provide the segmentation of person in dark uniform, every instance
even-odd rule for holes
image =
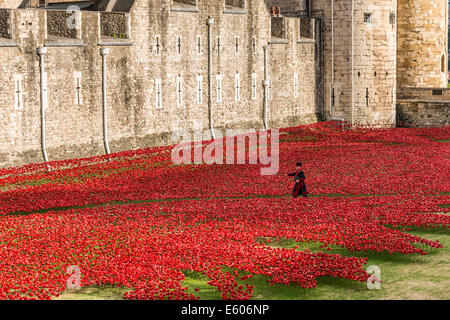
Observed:
[[[301,195],[304,197],[307,197],[307,193],[305,181],[306,177],[305,174],[302,169],[302,162],[301,164],[300,162],[296,164],[296,172],[288,174],[288,176],[293,176],[295,184],[292,193],[293,197],[297,197]]]

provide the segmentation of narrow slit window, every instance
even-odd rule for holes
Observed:
[[[369,90],[370,89],[366,88],[366,98],[365,96],[366,100],[366,105],[368,108],[369,104]]]
[[[298,98],[298,75],[296,72],[294,75],[294,98]]]
[[[239,52],[239,37],[235,37],[235,53],[238,54]]]
[[[162,107],[162,83],[161,79],[156,79],[155,82],[155,104],[157,109],[163,108]]]
[[[197,54],[200,55],[202,54],[202,40],[200,36],[197,36]]]
[[[155,50],[156,54],[156,55],[160,55],[161,51],[161,43],[160,36],[156,36]]]
[[[217,75],[216,78],[216,99],[218,103],[222,102],[222,75]]]
[[[182,106],[183,104],[183,79],[181,77],[177,77],[177,82],[176,80],[177,86],[177,104],[178,106]]]
[[[240,101],[240,92],[241,86],[240,81],[240,77],[239,73],[236,73],[235,78],[235,100],[236,102]]]
[[[199,104],[203,104],[203,77],[201,76],[197,76],[197,103]]]
[[[76,72],[74,73],[75,89],[75,102],[74,100],[75,105],[81,105],[83,104],[82,93],[82,77],[81,72]]]
[[[332,87],[331,92],[331,104],[334,108],[335,104],[335,99],[336,101],[335,96],[335,89],[336,88]]]
[[[182,50],[182,47],[181,38],[179,35],[177,38],[177,53],[180,54],[181,54]]]
[[[252,39],[252,53],[255,54],[256,52],[256,45],[257,47],[256,43],[256,39],[254,36]]]
[[[257,99],[257,77],[256,73],[253,73],[252,76],[252,99],[255,100]]]
[[[221,45],[222,47],[221,41],[221,37],[217,37],[217,46],[216,44],[217,48],[217,53],[221,54],[219,53],[221,53]]]
[[[16,75],[14,79],[15,88],[14,93],[15,98],[14,101],[14,106],[15,110],[22,110],[23,108],[23,79],[21,75]]]

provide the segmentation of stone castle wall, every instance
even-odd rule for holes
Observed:
[[[395,124],[395,99],[396,75],[396,25],[390,21],[391,13],[395,16],[396,0],[379,0],[374,6],[373,1],[356,0],[352,7],[352,2],[341,0],[335,0],[331,3],[327,0],[312,1],[312,8],[313,16],[318,17],[322,20],[324,31],[323,47],[325,78],[325,112],[327,119],[342,119],[355,124],[391,125]]]
[[[447,73],[448,69],[447,64],[448,39],[446,30],[448,30],[448,1],[444,0],[398,0],[398,50],[397,54],[398,58],[398,87],[406,87],[410,86],[419,87],[447,87]]]
[[[269,75],[270,79],[269,120],[270,127],[277,127],[316,122],[319,117],[321,102],[317,95],[320,79],[316,38],[305,39],[300,36],[300,19],[285,17],[286,37],[282,39],[271,37],[271,19],[266,5],[260,1],[245,1],[245,7],[227,11],[224,1],[197,0],[195,10],[186,10],[183,3],[179,6],[171,0],[137,0],[129,14],[125,14],[116,19],[102,19],[102,12],[81,12],[81,25],[76,34],[67,32],[60,23],[62,15],[55,14],[51,20],[47,10],[23,9],[11,10],[11,39],[0,38],[1,83],[0,102],[0,166],[6,166],[41,161],[40,64],[36,48],[46,46],[45,62],[47,102],[46,113],[46,138],[49,160],[83,157],[104,154],[102,118],[102,48],[110,48],[110,53],[106,56],[107,74],[107,105],[109,141],[112,152],[169,143],[170,134],[177,129],[193,129],[196,121],[200,122],[205,130],[209,128],[208,107],[208,31],[206,21],[209,16],[215,19],[212,29],[213,54],[212,101],[215,128],[263,128],[263,103],[264,55],[263,46],[268,45]],[[125,30],[126,37],[114,37],[108,30],[116,30]],[[218,79],[221,79],[222,100],[218,99]]]
[[[397,124],[400,126],[416,127],[433,126],[439,126],[450,125],[450,120],[449,116],[450,112],[450,89],[446,88],[426,88],[404,87],[398,89],[397,104]]]

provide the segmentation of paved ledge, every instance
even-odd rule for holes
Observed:
[[[133,42],[127,41],[102,41],[98,43],[98,46],[132,46],[134,45]]]
[[[82,47],[87,46],[83,43],[79,43],[63,42],[52,42],[48,43],[44,43],[44,47]]]
[[[408,102],[423,103],[427,103],[444,104],[449,104],[450,107],[450,100],[434,100],[416,99],[396,99],[396,102]]]

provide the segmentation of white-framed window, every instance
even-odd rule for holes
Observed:
[[[202,55],[202,40],[201,36],[197,36],[197,44],[196,42],[197,50],[197,55]]]
[[[74,74],[74,83],[75,95],[74,104],[77,105],[81,105],[83,104],[82,89],[82,75],[81,71],[75,71]]]
[[[364,13],[364,23],[372,23],[372,14],[370,13],[366,13],[368,12]]]
[[[240,77],[239,73],[236,73],[235,76],[235,100],[236,102],[240,101],[240,94],[241,84]]]
[[[182,45],[181,36],[177,36],[177,40],[176,45],[177,46],[176,50],[177,54],[181,54],[182,52]]]
[[[162,81],[159,77],[158,79],[155,79],[155,105],[156,109],[158,109],[162,108]]]
[[[252,37],[252,53],[255,54],[257,50],[257,42],[256,37]]]
[[[176,82],[177,103],[177,106],[183,106],[183,78],[180,76],[178,76]]]
[[[258,74],[254,73],[252,75],[252,100],[256,100],[257,98],[257,75]]]
[[[162,50],[161,37],[158,35],[156,35],[155,38],[155,51],[156,55],[160,55]]]
[[[299,88],[299,82],[298,73],[295,73],[294,76],[294,83],[293,87],[294,93],[294,98],[298,98],[299,94],[298,90]]]
[[[235,36],[234,41],[235,49],[235,53],[238,54],[239,52],[239,37],[237,36]]]
[[[200,75],[196,77],[197,83],[197,103],[199,104],[203,104],[203,76]]]
[[[15,74],[13,78],[14,84],[14,109],[17,110],[22,110],[23,108],[23,76],[19,74]]]
[[[223,76],[221,74],[217,74],[219,75],[216,75],[216,100],[218,103],[222,102],[222,82]]]
[[[392,26],[393,25],[396,23],[396,14],[391,12],[389,15],[389,22]]]

